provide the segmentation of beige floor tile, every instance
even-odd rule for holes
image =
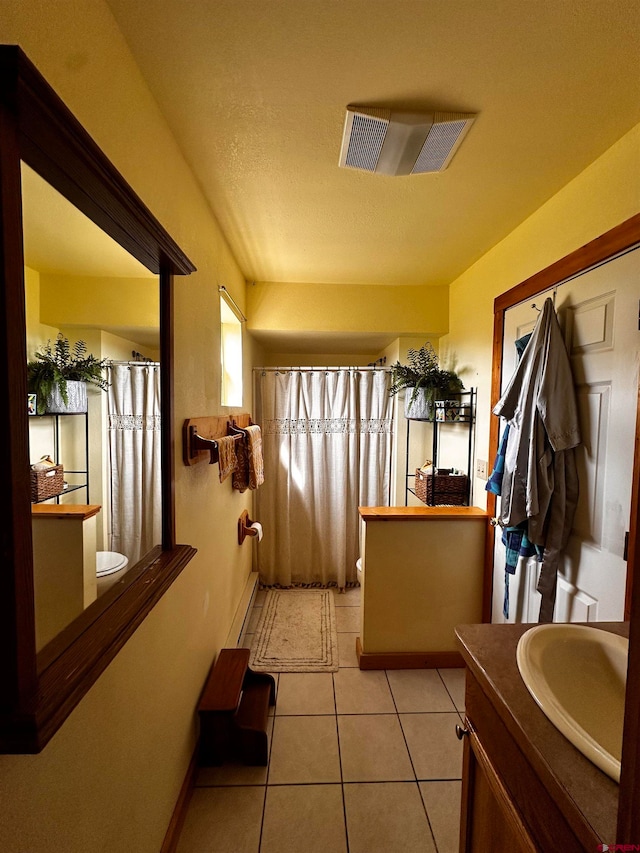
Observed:
[[[258,853],[260,842],[260,832],[265,791],[264,787],[232,787],[228,788],[197,788],[193,793],[178,844],[176,853]]]
[[[360,635],[357,633],[340,633],[338,636],[339,662],[339,666],[351,668],[359,666],[356,652],[356,638]]]
[[[438,853],[458,853],[459,847],[461,800],[461,781],[445,781],[443,782],[420,782],[419,785],[438,848]]]
[[[276,706],[276,715],[310,715],[335,714],[335,708],[332,673],[280,673]]]
[[[360,632],[361,628],[360,612],[360,607],[352,606],[335,607],[337,632]]]
[[[349,853],[436,853],[432,835],[417,785],[411,782],[388,782],[384,783],[349,784],[344,785],[344,793],[349,845]]]
[[[387,675],[398,713],[424,712],[443,712],[456,710],[454,705],[437,671],[432,669],[412,669],[408,670],[387,670]]]
[[[400,719],[418,780],[453,779],[460,779],[462,771],[462,744],[456,737],[455,726],[459,721],[458,713],[429,713],[427,714],[401,714]]]
[[[360,606],[361,602],[361,587],[355,587],[353,588],[349,588],[343,593],[339,593],[334,589],[334,599],[336,607],[345,606]]]
[[[453,668],[451,669],[440,669],[439,672],[443,680],[448,691],[451,696],[458,711],[464,714],[465,708],[465,678],[466,668]]]
[[[268,788],[265,809],[260,853],[338,853],[347,853],[341,785],[305,785],[301,786],[273,786]]]
[[[268,779],[269,784],[296,784],[341,782],[336,721],[335,716],[279,716],[275,724]]]
[[[338,716],[338,727],[343,780],[347,782],[388,781],[409,781],[415,778],[397,715],[393,714],[381,714],[379,715],[358,715]]]
[[[259,590],[256,595],[254,602],[254,607],[262,607],[264,603],[266,596],[267,590]]]
[[[255,634],[246,632],[243,638],[242,647],[245,648],[251,649]]]
[[[334,674],[334,678],[337,714],[395,713],[396,710],[384,671],[364,671],[354,668],[344,668]]]
[[[232,761],[219,766],[203,767],[198,769],[195,783],[195,787],[220,786],[232,786],[265,785],[267,781],[267,767],[245,765],[238,761]],[[273,740],[273,729],[274,717],[270,716],[268,723],[269,747],[271,751]]]

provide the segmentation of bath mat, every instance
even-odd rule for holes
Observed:
[[[289,590],[268,590],[252,646],[249,666],[256,671],[279,672],[332,672],[338,670],[338,652],[335,609],[332,590],[327,589],[293,589]]]

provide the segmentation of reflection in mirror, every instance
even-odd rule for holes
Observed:
[[[36,385],[28,388],[37,398],[30,401],[29,452],[30,464],[40,466],[43,456],[62,467],[31,471],[36,645],[38,651],[110,588],[119,583],[140,558],[162,539],[162,514],[160,446],[159,294],[158,279],[25,164],[21,167],[24,241],[27,361],[50,342],[54,352],[60,335],[73,346],[78,340],[86,343],[87,352],[103,363],[107,392],[88,384],[86,404],[75,407],[84,411],[66,413]],[[74,394],[68,392],[69,407],[74,408]]]

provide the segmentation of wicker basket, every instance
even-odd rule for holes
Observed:
[[[38,471],[30,470],[31,502],[38,502],[57,496],[64,491],[64,474],[62,465],[57,465],[42,471]]]
[[[420,469],[416,469],[415,484],[415,495],[427,505],[466,505],[468,489],[468,477],[464,475],[440,474],[430,475]]]

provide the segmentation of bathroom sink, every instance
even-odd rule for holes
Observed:
[[[615,781],[619,783],[628,652],[628,640],[605,630],[575,624],[544,624],[530,629],[520,638],[517,649],[517,665],[528,691],[548,718],[578,750]]]

